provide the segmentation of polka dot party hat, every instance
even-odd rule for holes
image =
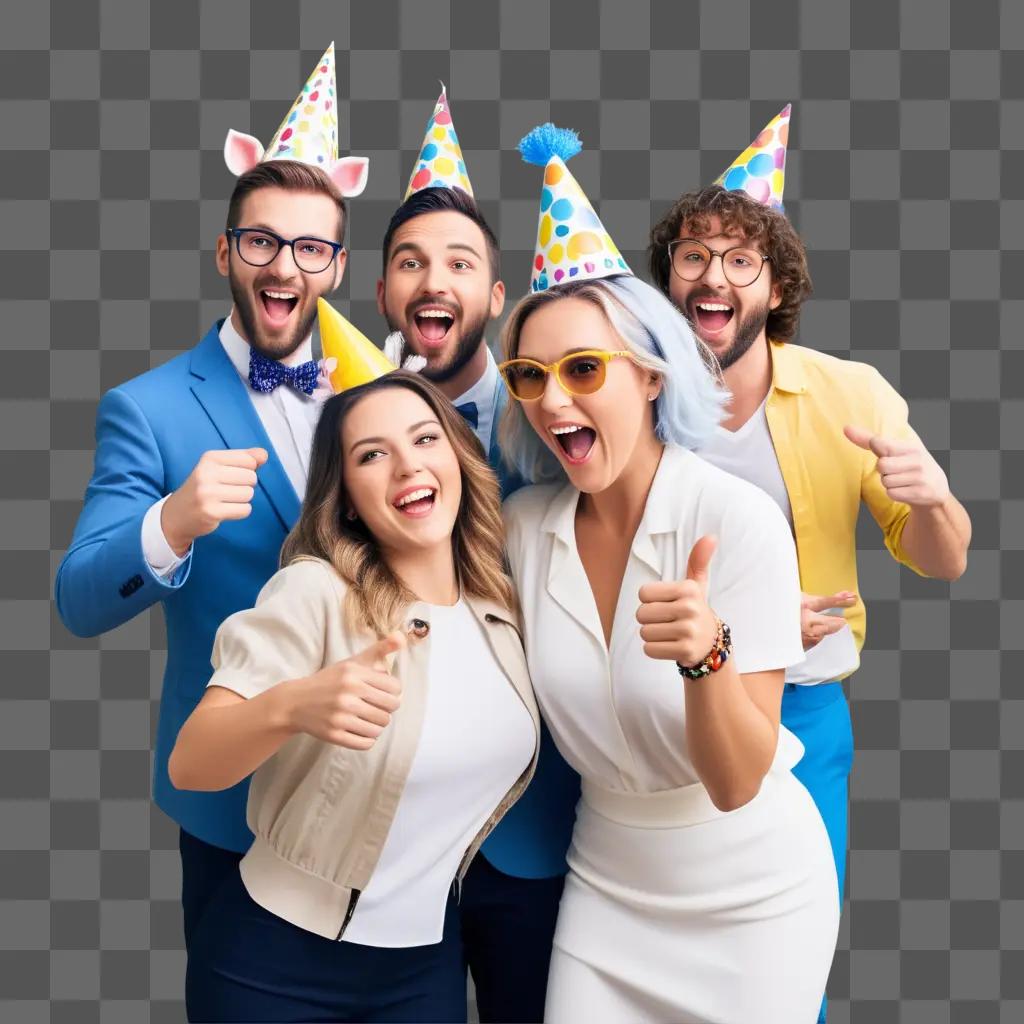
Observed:
[[[338,159],[338,126],[334,46],[332,42],[314,69],[265,152],[259,139],[229,129],[224,150],[227,166],[235,175],[241,175],[261,162],[283,159],[294,160],[322,168],[335,182],[345,197],[357,196],[365,187],[369,161],[361,156]]]
[[[566,161],[579,152],[582,146],[576,132],[546,123],[535,128],[520,141],[518,148],[525,161],[545,168],[541,195],[537,242],[529,286],[534,293],[571,280],[593,279],[632,273],[581,187],[566,166]]]
[[[472,197],[473,193],[448,105],[445,87],[442,82],[442,90],[428,123],[423,144],[409,181],[403,202],[416,192],[427,187],[460,188]]]
[[[742,190],[758,202],[778,210],[783,208],[783,197],[786,157],[791,104],[787,104],[783,110],[773,118],[736,160],[714,183],[722,186],[728,190]]]

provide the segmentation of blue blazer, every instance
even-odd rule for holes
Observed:
[[[253,606],[261,588],[277,569],[281,543],[299,515],[300,501],[264,429],[244,384],[220,343],[218,321],[195,348],[105,394],[98,408],[94,470],[71,542],[58,570],[54,592],[61,620],[76,636],[91,637],[112,630],[159,601],[164,608],[168,649],[154,759],[154,800],[185,831],[213,845],[242,852],[253,840],[245,819],[248,781],[217,794],[175,790],[167,776],[167,762],[179,730],[201,698],[212,673],[210,660],[216,628],[232,613]],[[258,484],[248,519],[222,523],[214,532],[195,541],[192,553],[170,579],[163,580],[150,570],[141,548],[142,519],[154,502],[178,488],[208,449],[264,447],[271,457],[258,471]],[[539,797],[548,789],[546,765],[521,801],[489,840],[488,856],[501,870],[524,877],[539,877],[564,871],[564,855],[571,831],[575,797],[560,799],[559,770],[568,771],[547,738],[546,745],[555,757],[554,803]]]

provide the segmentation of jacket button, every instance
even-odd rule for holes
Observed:
[[[430,624],[424,620],[417,618],[410,620],[409,631],[414,636],[419,639],[425,638],[430,633]]]

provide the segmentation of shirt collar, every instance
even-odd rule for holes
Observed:
[[[492,406],[497,383],[498,374],[497,365],[489,349],[485,345],[487,360],[484,372],[475,384],[452,402],[456,406],[470,402],[476,403],[478,409],[484,408],[489,410]]]
[[[244,381],[248,381],[251,349],[249,343],[236,331],[230,314],[223,322],[219,332],[219,338],[225,351],[236,370]],[[290,356],[278,361],[289,367],[312,360],[312,342],[310,334]]]
[[[801,394],[807,391],[807,384],[799,351],[799,346],[772,340],[770,344],[770,352],[772,361],[773,379],[773,387],[778,390],[796,394]]]
[[[636,536],[675,532],[678,522],[678,497],[680,485],[679,476],[693,471],[693,464],[700,458],[685,448],[670,444],[665,446],[649,492],[643,516]],[[569,546],[575,545],[575,518],[580,493],[568,482],[553,498],[541,525],[541,531],[554,534]]]

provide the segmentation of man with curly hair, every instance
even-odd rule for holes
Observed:
[[[856,524],[862,502],[878,522],[891,555],[920,575],[955,581],[965,570],[971,527],[967,513],[950,491],[946,475],[908,424],[908,405],[874,367],[833,357],[794,342],[802,304],[812,291],[804,245],[784,214],[745,193],[716,185],[681,196],[650,233],[649,264],[654,282],[679,307],[720,365],[732,399],[715,439],[700,454],[711,462],[762,487],[777,501],[791,524],[797,545],[802,588],[802,629],[806,661],[787,672],[781,721],[805,743],[806,755],[794,770],[821,810],[832,844],[841,895],[843,888],[847,827],[847,785],[853,752],[850,716],[841,681],[857,669],[865,634],[865,608],[856,588]]]

